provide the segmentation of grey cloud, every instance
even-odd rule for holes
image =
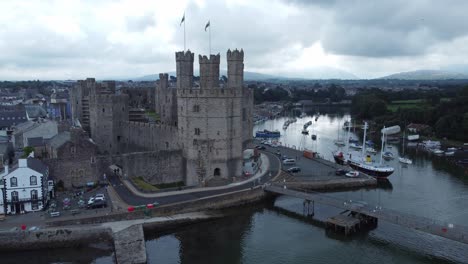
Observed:
[[[156,25],[156,22],[152,14],[146,14],[146,15],[139,17],[131,17],[127,18],[126,24],[127,28],[129,31],[138,32],[142,32],[146,30],[148,28]]]
[[[343,55],[378,57],[407,56],[425,54],[431,46],[457,38],[468,34],[468,27],[464,26],[468,24],[468,17],[465,12],[468,8],[468,1],[438,1],[418,0],[408,1],[404,0],[386,1],[358,1],[334,1],[332,9],[333,15],[329,21],[323,25],[321,38],[325,49],[330,52]],[[318,1],[290,1],[298,4],[315,3]],[[315,9],[315,5],[308,5],[308,9]]]

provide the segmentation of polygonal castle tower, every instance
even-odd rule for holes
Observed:
[[[158,88],[154,90],[156,91],[155,100],[155,108],[156,112],[160,115],[160,122],[163,124],[177,127],[177,96],[176,89],[169,87],[168,74],[164,73],[159,73],[159,81]]]
[[[186,162],[186,185],[203,185],[209,180],[219,178],[229,180],[242,174],[243,146],[252,138],[251,119],[250,114],[253,106],[253,93],[248,89],[243,87],[243,51],[229,51],[227,52],[228,64],[228,83],[221,87],[219,80],[219,73],[220,55],[199,56],[200,70],[200,87],[193,87],[193,62],[194,54],[189,51],[176,53],[177,75],[177,105],[179,141],[182,145],[184,158]]]
[[[115,82],[111,81],[106,81],[102,83],[90,86],[89,97],[89,115],[90,131],[91,137],[98,147],[101,152],[108,154],[120,154],[124,148],[123,135],[123,131],[125,124],[128,120],[129,113],[128,104],[128,94],[115,94]]]

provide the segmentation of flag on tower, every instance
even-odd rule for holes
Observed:
[[[185,12],[181,20],[180,25],[181,27],[182,23],[184,23],[185,19]]]
[[[208,21],[205,27],[205,32],[209,26],[210,28],[210,21]]]

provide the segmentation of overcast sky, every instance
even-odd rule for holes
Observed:
[[[134,77],[175,70],[175,51],[183,50],[183,28],[179,24],[185,11],[186,17],[186,39],[188,48],[198,54],[208,54],[208,34],[203,30],[207,20],[211,21],[212,53],[221,53],[223,69],[227,48],[243,48],[245,52],[245,70],[262,73],[306,77],[311,72],[324,67],[335,68],[349,72],[361,78],[371,78],[402,71],[421,69],[443,69],[452,65],[468,65],[468,1],[393,0],[389,1],[317,0],[227,0],[174,0],[168,1],[106,0],[58,1],[40,0],[0,1],[0,80],[31,79],[80,79],[88,77],[106,78]]]

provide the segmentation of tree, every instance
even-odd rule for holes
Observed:
[[[27,158],[30,154],[31,153],[34,151],[34,148],[30,146],[25,147],[23,149],[23,153],[24,151],[22,158]]]

